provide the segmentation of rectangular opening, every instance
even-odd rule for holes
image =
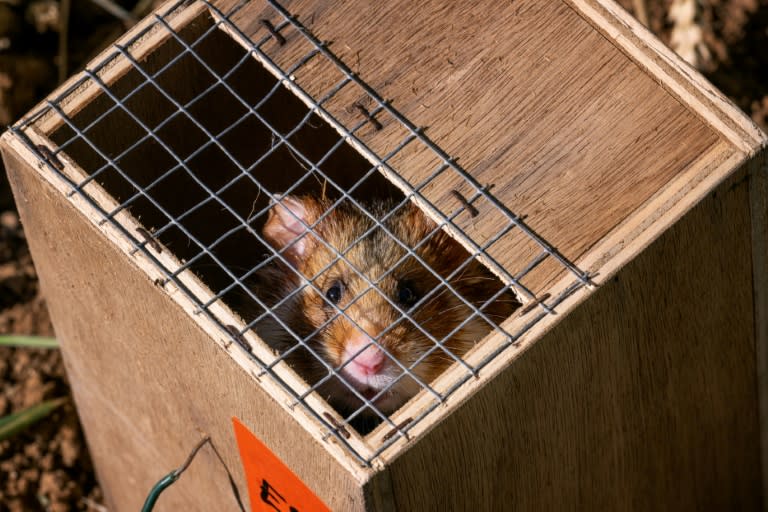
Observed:
[[[70,114],[54,105],[59,121],[46,135],[89,176],[78,188],[82,194],[88,181],[97,183],[120,204],[107,218],[127,210],[145,229],[143,246],[158,241],[182,263],[171,276],[190,270],[212,291],[212,297],[199,299],[201,309],[221,300],[242,318],[243,326],[234,336],[253,330],[310,385],[294,392],[300,402],[313,390],[335,408],[343,422],[365,435],[416,394],[432,395],[435,404],[446,398],[429,384],[450,365],[458,365],[467,379],[478,370],[463,360],[463,356],[522,306],[516,290],[503,282],[480,261],[483,251],[469,252],[417,206],[412,193],[406,195],[316,112],[312,110],[207,15],[200,16],[176,31],[145,57],[135,59],[129,50],[120,50],[131,66],[111,84],[101,83],[97,69],[88,72],[99,93]],[[320,104],[350,83],[327,66],[327,89],[313,93]],[[319,56],[310,47],[291,72],[306,73],[304,64]],[[378,110],[368,112],[356,129],[374,129]]]

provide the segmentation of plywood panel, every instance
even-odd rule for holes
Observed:
[[[681,58],[661,41],[645,26],[613,0],[564,0],[569,4],[609,40],[628,55],[663,87],[704,120],[738,149],[752,155],[758,147],[763,146],[768,142],[768,136],[736,105],[703,76],[699,71]]]
[[[572,261],[578,259],[585,251],[695,159],[713,149],[720,136],[564,2],[526,0],[501,4],[490,0],[475,2],[357,2],[353,5],[298,0],[285,4],[320,40],[331,42],[331,49],[366,82],[417,126],[427,126],[427,135],[450,154],[482,184],[493,184],[492,194],[513,212],[525,216],[528,224]],[[522,269],[540,250],[515,230],[488,250],[513,273]],[[507,221],[490,203],[480,201],[478,218],[458,217],[460,226],[477,242],[487,242]],[[392,160],[393,167],[414,185],[434,170],[434,161],[414,144],[413,149]],[[460,206],[449,190],[453,189],[472,196],[472,189],[451,173],[441,176],[436,186],[426,188],[426,195],[448,215]],[[280,20],[269,7],[254,1],[233,17],[245,33],[258,41],[267,34],[260,19]],[[295,77],[300,85],[319,97],[338,77],[318,57]],[[363,129],[360,138],[373,149],[385,153],[404,135],[393,119],[382,113],[378,118],[384,130]],[[286,65],[310,49],[296,30],[283,29],[287,44],[265,43],[265,51],[278,63]],[[326,104],[330,112],[348,127],[360,121],[360,114],[351,106],[365,98],[361,90],[351,87]],[[539,288],[558,271],[557,265],[546,266],[527,283]],[[226,12],[228,3],[215,2]]]
[[[758,510],[762,503],[753,311],[748,183],[743,172],[722,185],[533,346],[527,352],[391,464],[391,476],[398,507],[405,510],[477,509],[500,510],[557,510],[564,509],[607,510]]]
[[[87,440],[111,510],[138,510],[154,482],[181,464],[197,441],[205,434],[211,435],[245,499],[246,490],[231,424],[231,416],[237,416],[333,509],[361,510],[363,498],[359,483],[305,430],[175,303],[115,245],[108,242],[61,194],[39,178],[36,170],[5,145],[3,155],[43,288],[48,301]],[[205,448],[182,478],[162,495],[155,510],[237,510],[224,470],[209,448]]]
[[[757,364],[757,380],[760,401],[759,405],[761,428],[761,460],[765,469],[768,464],[768,151],[764,151],[751,165],[749,178],[751,225],[755,330],[755,352]],[[763,470],[763,484],[764,494],[768,492],[768,471]]]

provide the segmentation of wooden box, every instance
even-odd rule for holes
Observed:
[[[288,510],[298,487],[285,488],[272,508],[259,499],[260,480],[247,482],[231,422],[234,416],[331,510],[757,509],[764,505],[768,263],[766,135],[706,81],[609,0],[563,0],[376,2],[173,0],[141,23],[2,136],[2,153],[52,316],[85,432],[110,510],[138,510],[154,482],[180,464],[203,435],[209,435],[219,454],[204,448],[182,478],[162,494],[155,510],[237,510],[225,466],[238,489],[265,510]],[[371,185],[404,192],[461,243],[516,289],[525,304],[464,358],[473,371],[457,363],[431,384],[441,400],[424,391],[367,435],[354,430],[285,364],[271,364],[275,356],[218,295],[230,275],[221,264],[247,266],[259,253],[238,239],[222,239],[233,216],[246,220],[269,199],[233,172],[286,142],[301,144],[302,153],[338,148],[325,170],[340,187],[353,187],[360,175],[370,172]],[[290,149],[270,153],[269,171],[258,175],[275,193],[307,177],[306,164]],[[279,137],[302,118],[315,130],[301,139]],[[255,112],[279,129],[273,133],[258,122]]]

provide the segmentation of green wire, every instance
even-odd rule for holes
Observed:
[[[142,508],[142,512],[151,512],[160,495],[164,490],[177,481],[180,476],[188,467],[198,452],[206,443],[210,442],[210,437],[206,436],[199,441],[182,465],[164,477],[153,486],[148,495]]]
[[[150,491],[140,512],[152,512],[153,509],[160,495],[164,490],[177,481],[183,472],[187,469],[198,452],[206,443],[209,443],[214,453],[226,471],[234,497],[241,511],[245,512],[245,508],[240,497],[240,494],[233,478],[222,457],[211,440],[210,436],[205,436],[194,448],[182,465],[164,477],[153,486]]]
[[[155,484],[149,493],[142,508],[142,512],[150,512],[152,511],[157,500],[162,492],[168,487],[178,480],[180,473],[174,470]]]

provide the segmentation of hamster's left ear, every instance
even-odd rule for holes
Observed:
[[[406,205],[404,207],[404,216],[403,218],[413,233],[417,236],[419,241],[435,230],[436,224],[426,215],[422,209],[413,202],[411,201]]]
[[[314,223],[319,216],[320,205],[311,197],[298,197],[289,195],[276,198],[276,204],[270,209],[268,218],[263,229],[263,233],[266,239],[275,249],[282,250],[285,257],[294,265],[298,265],[305,257],[313,240],[312,236],[306,236],[310,231],[308,227]]]

